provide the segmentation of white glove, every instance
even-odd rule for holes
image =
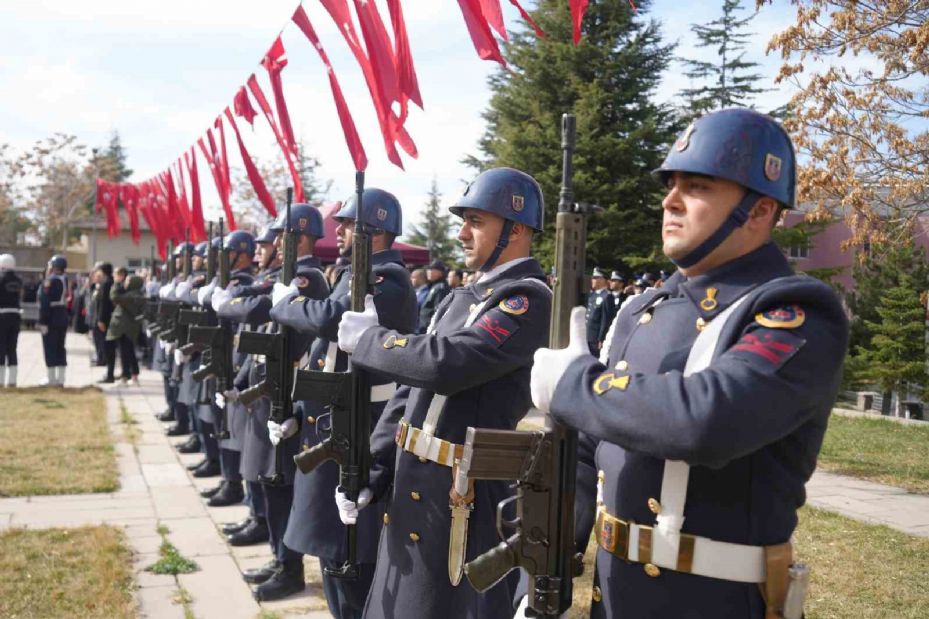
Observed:
[[[285,420],[283,424],[279,424],[271,420],[267,421],[267,426],[269,434],[269,438],[272,445],[277,446],[280,441],[295,435],[297,428],[297,423],[295,418],[291,417]]]
[[[365,488],[360,491],[357,502],[349,500],[338,485],[335,491],[335,499],[339,512],[340,519],[344,525],[354,525],[357,521],[359,511],[368,505],[371,501],[373,497],[373,493],[369,488]]]
[[[47,335],[48,331],[48,326],[43,324],[38,324],[38,329],[43,336]]]
[[[550,407],[556,387],[563,374],[573,362],[589,353],[585,332],[586,323],[585,318],[586,309],[582,307],[574,307],[571,313],[570,320],[570,337],[568,347],[556,350],[547,348],[540,348],[535,352],[531,375],[530,389],[533,402],[537,408],[546,413],[550,413]]]
[[[216,392],[214,395],[214,401],[217,407],[224,409],[226,405],[226,399],[222,392]]]
[[[169,297],[173,292],[175,288],[175,282],[171,282],[159,288],[159,298],[165,299]]]
[[[214,290],[216,286],[216,282],[214,281],[207,285],[200,288],[197,293],[197,300],[200,306],[205,306],[208,301],[209,301]]]
[[[526,594],[520,598],[520,601],[513,619],[524,619],[528,617],[535,617],[535,614],[527,615],[526,612],[528,609],[528,596]],[[567,619],[570,611],[567,611],[558,616],[558,619]]]
[[[213,292],[211,300],[211,304],[214,310],[218,312],[222,306],[232,298],[232,294],[224,289],[218,289]]]
[[[152,336],[152,332],[150,328],[147,327],[144,329],[146,337],[150,339]]]
[[[361,313],[349,311],[343,312],[338,331],[338,340],[339,348],[348,353],[353,353],[364,331],[379,324],[379,319],[372,295],[365,296],[365,310]]]
[[[185,281],[178,284],[175,289],[175,296],[180,299],[180,298],[185,297],[191,288],[191,282]]]
[[[179,348],[174,351],[174,359],[176,364],[179,365],[186,363],[190,360],[190,356],[186,355]]]
[[[293,283],[286,286],[279,282],[276,282],[273,287],[271,298],[272,298],[272,306],[276,306],[283,300],[290,296],[297,294],[299,291],[298,287]]]

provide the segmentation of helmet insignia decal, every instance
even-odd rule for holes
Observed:
[[[246,250],[247,248],[247,242],[245,241],[241,241],[239,244],[239,249],[242,250]]]
[[[512,195],[512,207],[515,212],[522,212],[525,206],[525,201],[523,196],[519,195]]]
[[[771,181],[776,181],[780,178],[782,169],[782,159],[772,154],[768,153],[766,156],[764,166],[764,174],[767,179]]]
[[[387,217],[387,213],[386,209],[382,208],[378,208],[376,214],[377,219],[380,221],[385,221]]]
[[[308,218],[302,217],[298,219],[298,230],[302,230],[306,229],[308,222]]]
[[[690,124],[685,131],[678,140],[675,145],[675,147],[678,152],[682,152],[688,148],[690,144],[690,139],[695,130],[694,124]]]

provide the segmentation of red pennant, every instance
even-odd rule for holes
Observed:
[[[525,9],[521,5],[518,0],[509,0],[511,4],[517,8],[523,18],[533,29],[537,36],[541,38],[546,38],[546,34]]]
[[[480,0],[481,11],[484,18],[488,25],[499,34],[503,40],[508,40],[508,35],[504,23],[502,11],[500,4],[500,0]]]
[[[505,67],[506,63],[501,54],[497,43],[492,34],[488,23],[483,14],[480,0],[458,0],[459,5],[474,46],[480,58],[484,60],[493,60]]]
[[[366,170],[367,162],[366,154],[332,66],[326,53],[301,4],[296,10],[293,16],[293,20],[304,33],[318,53],[322,61],[326,67],[331,89],[347,145],[357,171]]]
[[[185,229],[191,228],[192,220],[190,212],[190,207],[187,199],[186,182],[183,165],[180,158],[172,164],[173,178],[175,182],[178,208],[183,221]],[[196,231],[191,230],[190,237],[191,241],[198,243]]]
[[[113,238],[119,235],[120,229],[120,224],[118,212],[118,186],[105,180],[98,178],[96,182],[96,197],[95,202],[96,212],[100,212],[101,206],[106,212],[108,237]]]
[[[139,190],[135,185],[127,183],[119,185],[119,195],[125,209],[129,217],[130,222],[131,236],[134,244],[138,245],[141,237],[139,226],[138,211]]]
[[[244,86],[241,86],[234,97],[234,110],[236,115],[245,118],[250,125],[254,127],[254,119],[257,114],[250,102]]]
[[[235,219],[232,212],[227,191],[224,182],[224,176],[221,163],[216,148],[215,140],[213,139],[212,130],[208,129],[206,133],[209,145],[208,151],[201,136],[197,142],[201,151],[208,164],[221,200],[228,225],[228,229],[230,232],[236,229]]]
[[[295,202],[304,202],[304,197],[301,178],[294,164],[291,152],[275,120],[268,101],[260,87],[254,74],[249,77],[247,83],[249,88],[258,103],[259,107],[269,123],[283,153],[293,181]]]
[[[184,159],[190,180],[192,205],[191,212],[193,225],[195,229],[199,230],[201,236],[206,240],[206,234],[205,223],[203,215],[198,172],[197,167],[196,152],[193,146],[190,150],[184,153]]]
[[[388,7],[394,34],[395,53],[400,89],[412,102],[423,110],[423,105],[411,52],[400,0],[387,0]]]
[[[277,113],[277,120],[288,147],[295,157],[299,155],[283,92],[281,72],[287,65],[286,53],[279,35],[260,63],[268,72],[274,96]]]
[[[569,4],[573,23],[573,41],[575,46],[577,46],[581,38],[581,27],[584,15],[587,9],[590,0],[569,0]]]
[[[232,114],[228,106],[224,111],[228,122],[234,130],[242,159],[245,166],[247,175],[254,189],[259,200],[272,217],[276,217],[277,213],[272,196],[270,194],[261,176],[253,162],[246,148]]]

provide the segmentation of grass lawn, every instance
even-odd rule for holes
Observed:
[[[900,424],[880,419],[852,418],[832,414],[819,460],[819,467],[829,471],[866,479],[906,489],[914,492],[929,493],[929,424]]]
[[[107,426],[103,394],[96,388],[68,389],[27,388],[0,392],[0,497],[11,496],[109,492],[118,489],[118,474],[112,440]]]
[[[865,524],[822,510],[805,508],[800,511],[800,524],[794,536],[795,548],[800,560],[811,567],[812,581],[806,604],[806,619],[923,619],[929,616],[929,591],[924,580],[929,571],[929,539],[909,536],[886,527]],[[574,604],[569,613],[570,619],[586,618],[589,614],[595,542],[592,538],[585,559],[585,574],[574,581],[575,587]]]
[[[13,529],[0,532],[0,586],[0,617],[21,619],[63,617],[129,619],[135,616],[131,554],[121,530],[107,526],[70,529],[29,530]]]

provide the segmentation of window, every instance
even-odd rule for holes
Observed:
[[[800,245],[793,245],[789,247],[788,254],[789,258],[794,259],[805,259],[809,257],[809,243],[805,243]]]

